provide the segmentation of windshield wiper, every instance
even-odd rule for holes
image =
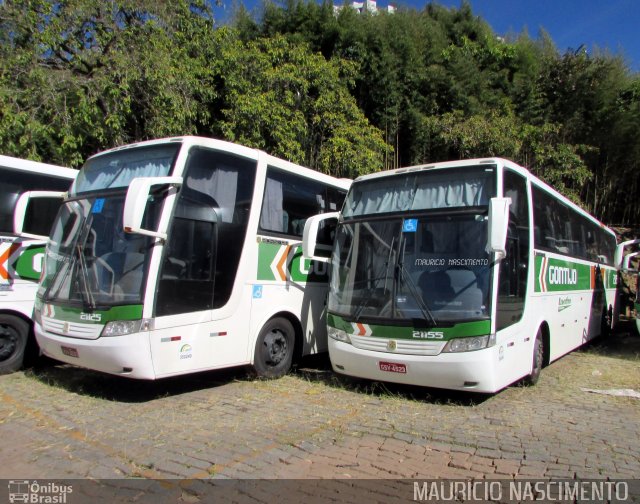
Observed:
[[[383,288],[385,292],[387,288],[387,282],[389,270],[391,263],[391,257],[395,241],[395,236],[394,236],[390,245],[389,250],[389,254],[386,263],[383,265],[385,269],[385,276],[380,276],[381,271],[379,271],[372,281],[374,282],[373,287],[368,291],[370,292],[377,288],[377,285],[380,280],[384,278],[385,283]],[[359,320],[361,315],[363,311],[368,305],[371,299],[371,295],[370,295],[362,301],[357,307],[354,314],[354,318],[356,322]]]
[[[69,259],[69,261],[63,264],[67,266],[64,270],[64,275],[62,275],[63,269],[58,270],[47,287],[43,295],[43,301],[51,301],[56,298],[60,291],[66,279],[73,268],[72,255]],[[56,283],[57,283],[56,291],[52,295],[51,291]],[[60,277],[59,284],[57,282]]]
[[[422,319],[429,322],[433,327],[437,326],[437,322],[432,312],[418,291],[417,287],[406,270],[404,263],[404,247],[407,241],[403,239],[401,250],[398,256],[398,266],[400,273],[402,279],[409,288],[411,294],[415,300],[422,314]]]
[[[96,309],[95,300],[91,291],[88,285],[88,270],[85,257],[82,249],[82,245],[77,244],[76,249],[79,261],[81,271],[81,275],[82,281],[80,282],[83,288],[82,290],[83,300],[86,305],[91,309]]]

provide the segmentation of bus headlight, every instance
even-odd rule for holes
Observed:
[[[453,353],[475,351],[490,347],[495,345],[495,334],[475,337],[457,338],[450,340],[445,346],[442,352]]]
[[[139,320],[119,321],[111,321],[107,323],[103,329],[101,336],[108,337],[121,336],[138,332],[151,330],[150,329],[151,324],[149,319],[143,319]]]
[[[337,329],[333,327],[328,327],[328,336],[333,339],[339,341],[351,344],[351,341],[348,334],[344,331]]]

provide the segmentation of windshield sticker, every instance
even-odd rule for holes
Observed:
[[[403,232],[406,233],[415,233],[417,230],[417,219],[404,219],[403,224]]]
[[[92,213],[97,214],[101,213],[103,209],[105,201],[105,199],[103,198],[99,198],[95,200],[95,201],[92,208]]]

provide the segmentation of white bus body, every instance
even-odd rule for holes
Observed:
[[[6,156],[0,156],[0,369],[0,373],[7,373],[19,369],[22,365],[27,344],[33,340],[31,320],[38,282],[41,273],[45,242],[61,200],[57,198],[42,200],[32,207],[28,220],[32,230],[38,233],[29,237],[19,236],[14,232],[14,212],[21,196],[28,191],[67,191],[78,170]]]
[[[364,176],[354,181],[341,212],[331,261],[328,306],[329,355],[335,372],[368,379],[441,388],[493,393],[521,379],[535,384],[542,367],[610,328],[616,308],[617,267],[614,263],[616,240],[613,232],[523,168],[498,158],[451,162],[406,168]],[[313,257],[315,226],[326,218],[320,215],[308,221],[304,239],[305,256]]]
[[[142,379],[152,379],[233,366],[252,364],[259,375],[274,377],[288,372],[293,357],[327,350],[325,312],[326,264],[303,260],[300,245],[305,220],[308,216],[340,208],[350,183],[267,155],[260,151],[217,140],[193,137],[183,137],[143,142],[106,151],[90,158],[82,169],[53,228],[47,252],[45,274],[39,290],[36,307],[36,337],[43,353],[57,360],[108,373]],[[326,236],[328,249],[333,238]]]

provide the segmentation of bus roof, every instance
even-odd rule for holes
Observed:
[[[76,177],[78,170],[70,168],[39,162],[8,156],[0,155],[0,168],[5,168],[28,172],[41,173],[51,176],[72,180]]]
[[[549,185],[534,175],[527,169],[507,159],[496,157],[490,158],[479,158],[432,163],[417,165],[378,172],[357,177],[354,182],[359,182],[372,179],[390,177],[414,172],[443,169],[458,167],[485,165],[492,165],[508,167],[528,178],[533,183],[553,196],[558,199],[564,204],[587,217],[603,229],[615,236],[614,231]]]

